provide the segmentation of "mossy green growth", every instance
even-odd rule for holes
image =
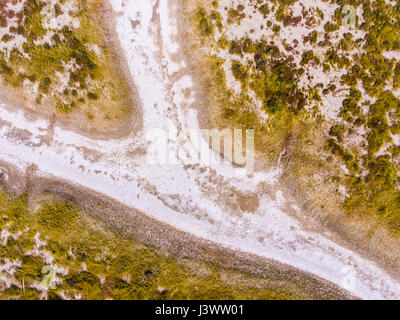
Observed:
[[[334,213],[345,209],[349,215],[364,216],[374,215],[380,217],[395,229],[400,229],[400,208],[398,204],[400,197],[400,182],[397,177],[400,169],[400,147],[396,145],[400,131],[400,101],[397,92],[400,87],[400,63],[396,55],[400,50],[400,6],[392,2],[383,1],[340,0],[324,1],[338,6],[331,20],[325,24],[323,32],[312,30],[314,22],[323,21],[323,13],[319,10],[303,10],[304,22],[311,30],[304,40],[304,52],[295,44],[297,51],[279,35],[280,29],[297,23],[291,6],[295,1],[276,0],[268,1],[252,1],[249,5],[269,19],[259,29],[266,27],[275,33],[272,37],[253,39],[246,35],[241,38],[222,32],[220,38],[209,37],[206,41],[212,50],[223,50],[225,62],[215,57],[206,57],[208,64],[201,73],[208,73],[206,83],[213,115],[219,127],[229,126],[255,129],[256,148],[263,153],[262,159],[276,165],[282,154],[288,154],[291,172],[290,187],[295,183],[313,190],[308,200],[322,207],[327,201],[313,202],[320,192],[335,200],[331,202]],[[241,93],[227,87],[223,63],[232,62],[231,72],[234,79],[241,83]],[[345,5],[351,5],[358,9],[355,26],[348,28],[343,25]],[[343,92],[346,96],[338,113],[339,119],[332,119],[330,113],[335,110],[331,99],[341,99]],[[315,71],[320,66],[329,79],[329,83],[316,83]],[[222,9],[233,17],[239,12],[232,4]],[[346,196],[337,191],[339,185],[346,187]],[[222,22],[227,29],[232,20]],[[226,49],[231,55],[226,59]],[[344,207],[340,205],[339,197],[343,201]],[[307,80],[314,84],[307,87]],[[271,16],[282,23],[277,24]],[[258,101],[253,101],[254,93]]]
[[[228,11],[228,24],[232,24],[235,23],[240,25],[242,19],[245,18],[245,13],[243,13],[244,8],[242,5],[238,5],[236,9],[232,8],[229,8]]]
[[[398,173],[400,168],[396,159],[400,156],[399,148],[393,144],[392,135],[399,133],[398,116],[400,105],[400,100],[388,89],[392,84],[395,91],[399,86],[400,67],[398,60],[385,57],[384,52],[400,50],[399,34],[400,30],[400,16],[398,6],[390,4],[382,0],[374,1],[355,1],[336,1],[340,6],[336,12],[336,22],[325,25],[325,31],[329,33],[334,31],[340,21],[342,9],[345,5],[361,6],[364,23],[358,27],[367,34],[363,39],[354,40],[350,34],[345,34],[337,49],[328,50],[325,57],[328,64],[337,69],[346,69],[347,73],[342,76],[342,83],[350,88],[349,94],[343,103],[340,115],[346,122],[346,126],[340,125],[334,125],[330,130],[330,135],[336,139],[328,139],[328,146],[331,152],[343,160],[350,172],[346,177],[348,195],[344,204],[350,214],[362,216],[376,215],[390,224],[394,229],[398,229],[400,225],[400,208],[398,200],[400,198]],[[358,126],[364,126],[367,140],[363,147],[367,154],[363,154],[358,161],[364,173],[360,176],[360,170],[351,169],[357,157],[355,153],[348,151],[342,146],[347,143],[343,132]],[[348,59],[343,59],[342,53],[355,49],[362,50],[363,54],[354,54],[351,66]],[[366,93],[373,98],[374,102],[366,101],[361,106],[362,94],[359,87],[363,87]],[[388,114],[392,115],[389,122]]]
[[[80,211],[75,203],[46,195],[34,205],[34,211],[28,209],[27,197],[12,198],[0,187],[0,228],[3,233],[6,229],[11,235],[6,244],[0,242],[0,266],[8,261],[15,264],[14,273],[0,272],[0,299],[37,299],[41,298],[54,299],[68,298],[97,299],[284,299],[307,297],[299,288],[288,290],[277,287],[258,277],[247,275],[237,271],[224,269],[210,264],[194,260],[169,257],[159,250],[144,246],[132,240],[122,237],[118,232],[108,229],[100,222]],[[45,291],[39,291],[47,275],[53,275],[57,280]],[[3,281],[4,277],[13,280],[13,285],[7,287]]]
[[[301,65],[303,66],[310,63],[311,62],[316,63],[314,64],[319,64],[320,62],[319,58],[315,56],[314,52],[311,50],[307,51],[305,51],[302,56]]]
[[[214,26],[215,28],[212,18],[211,19],[212,16],[213,15],[209,16],[205,8],[201,7],[199,7],[196,14],[196,19],[200,30],[202,35],[205,36],[212,36],[214,32]]]
[[[66,232],[70,229],[74,227],[74,224],[78,216],[77,210],[72,204],[68,203],[60,202],[62,203],[47,204],[41,209],[38,215],[38,222],[45,227],[53,231],[57,230],[61,232]]]
[[[10,27],[9,31],[12,37],[23,36],[21,47],[16,46],[0,53],[0,75],[4,83],[23,92],[17,94],[24,102],[33,103],[62,114],[66,114],[77,111],[89,114],[91,109],[95,112],[98,121],[108,119],[119,121],[131,112],[129,88],[119,69],[120,67],[115,61],[113,44],[106,40],[106,28],[100,23],[102,0],[83,1],[79,0],[69,0],[68,7],[75,8],[69,11],[64,9],[65,1],[57,2],[54,7],[55,17],[49,16],[46,10],[48,2],[44,0],[26,0],[23,5],[22,11],[13,14],[19,20],[18,28]],[[73,21],[57,27],[53,25],[62,14],[65,21]],[[91,100],[90,107],[82,102],[87,96]],[[25,94],[26,86],[30,86],[30,94]],[[71,91],[74,95],[65,94]],[[10,41],[4,38],[0,41]]]
[[[222,66],[226,61],[214,57],[207,57],[208,65],[204,70],[203,74],[207,73],[204,85],[209,93],[210,100],[208,104],[221,107],[220,114],[222,119],[218,119],[216,125],[223,123],[234,126],[239,124],[242,128],[255,130],[255,140],[256,148],[268,154],[272,163],[276,163],[280,153],[284,150],[287,138],[292,130],[294,123],[298,123],[305,113],[303,109],[307,103],[320,101],[319,93],[311,89],[303,92],[299,87],[299,79],[305,70],[296,66],[293,60],[281,53],[278,47],[265,39],[255,41],[246,36],[228,41],[222,34],[216,42],[217,47],[221,49],[227,49],[232,56],[231,65],[231,71],[234,78],[241,83],[241,94],[237,95],[226,87],[226,76]],[[204,30],[206,22],[198,23],[210,15],[206,9],[202,8],[201,14],[197,10],[194,19],[201,40],[213,43],[214,37],[208,37]],[[262,102],[262,109],[259,113],[254,108],[253,98],[249,98],[249,89],[254,93],[257,99]],[[228,20],[230,12],[232,17],[242,12],[243,8],[227,8]],[[269,116],[268,124],[260,122],[260,112]],[[315,55],[311,56],[311,52],[305,63],[313,62],[319,62]],[[225,25],[234,22],[230,21],[222,21]],[[265,5],[262,10],[266,10],[269,6]]]
[[[248,78],[247,69],[246,67],[242,65],[239,61],[235,60],[233,61],[232,62],[232,72],[235,78],[241,82],[243,87],[244,87]]]

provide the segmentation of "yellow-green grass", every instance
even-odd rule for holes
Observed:
[[[110,129],[115,130],[132,111],[134,107],[133,95],[122,67],[122,62],[119,55],[117,41],[112,33],[112,16],[105,16],[106,3],[102,0],[92,0],[88,1],[72,0],[78,9],[69,15],[79,20],[79,27],[65,26],[61,29],[48,29],[44,23],[45,19],[44,9],[47,3],[37,0],[26,0],[22,11],[24,18],[20,23],[18,28],[6,35],[11,36],[21,35],[26,39],[21,51],[14,47],[11,52],[0,52],[0,74],[4,84],[14,89],[14,95],[31,107],[51,113],[55,112],[65,116],[78,112],[87,123],[78,123],[77,127],[92,128],[99,130]],[[38,84],[37,92],[32,93],[23,86],[25,80]],[[51,41],[39,42],[47,32],[51,33]],[[76,64],[74,70],[65,66],[72,61]],[[65,1],[61,1],[55,5],[62,10]],[[63,76],[68,83],[66,87],[61,84]],[[1,41],[8,41],[3,37]]]
[[[387,143],[392,143],[391,134],[398,134],[400,102],[386,86],[392,84],[394,89],[399,88],[400,62],[384,58],[383,51],[400,50],[398,37],[400,22],[400,6],[390,6],[382,0],[373,2],[351,1],[332,1],[341,5],[335,14],[335,21],[325,26],[326,40],[331,32],[338,29],[342,20],[341,8],[345,5],[363,6],[365,24],[357,27],[367,33],[364,45],[346,34],[337,47],[329,49],[331,45],[328,40],[318,42],[315,32],[306,40],[315,46],[327,48],[323,62],[311,51],[304,52],[299,66],[292,64],[286,55],[263,40],[255,42],[246,37],[229,41],[222,36],[217,43],[214,38],[215,31],[222,23],[219,14],[212,13],[220,7],[216,1],[205,1],[195,4],[190,1],[185,1],[192,18],[185,20],[190,29],[195,31],[196,37],[191,34],[190,49],[197,53],[196,67],[201,77],[200,82],[205,88],[204,105],[209,111],[209,126],[255,128],[255,143],[259,158],[271,166],[276,166],[280,160],[284,160],[285,168],[283,179],[291,189],[301,189],[309,202],[314,203],[321,211],[346,212],[351,215],[384,220],[395,230],[400,229],[400,197],[398,171],[399,147],[393,144],[385,156],[376,156],[377,151]],[[323,95],[335,90],[336,86],[325,88],[299,89],[298,80],[309,64],[323,65],[325,73],[335,68],[348,71],[342,78],[342,84],[350,90],[339,115],[343,120],[343,124],[329,123],[323,118],[318,109]],[[210,48],[228,49],[232,59],[232,75],[241,83],[242,93],[236,96],[227,88],[222,59],[208,54]],[[355,148],[348,148],[345,135],[356,130],[363,125],[369,134],[366,140],[367,157]],[[252,1],[261,10],[274,10],[277,21],[285,22],[287,9],[294,1],[276,1]],[[267,122],[261,119],[247,95],[250,88],[263,103],[263,109],[268,115]],[[376,99],[376,103],[370,104],[367,116],[362,112],[360,104],[362,93],[356,88],[359,83],[363,86],[367,94]],[[256,67],[242,64],[236,58],[244,54],[253,55]],[[352,56],[353,61],[344,57],[343,52],[359,49],[363,54]],[[386,118],[387,113],[396,111],[395,122],[390,124]],[[346,186],[347,194],[345,198],[337,192],[339,185]]]
[[[176,258],[158,250],[142,245],[132,240],[123,237],[118,233],[108,229],[100,222],[80,211],[74,203],[60,199],[44,197],[42,202],[35,203],[34,210],[28,210],[27,197],[12,198],[2,189],[0,193],[0,229],[15,234],[21,233],[15,240],[10,236],[5,246],[0,243],[0,263],[4,264],[6,258],[12,262],[18,261],[22,264],[11,278],[19,284],[6,289],[4,283],[0,280],[0,299],[18,298],[23,299],[39,299],[42,293],[31,287],[32,283],[37,282],[41,283],[48,272],[42,268],[47,265],[43,258],[29,253],[35,246],[34,236],[39,234],[39,239],[47,243],[39,249],[50,253],[54,258],[52,265],[68,269],[68,275],[56,274],[63,281],[47,291],[47,299],[59,299],[61,293],[72,299],[77,293],[84,299],[271,299],[310,298],[308,294],[300,288],[290,290],[272,286],[262,278],[215,266],[211,264],[191,259]],[[1,272],[1,280],[7,273]]]

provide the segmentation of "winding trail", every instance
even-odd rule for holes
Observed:
[[[6,104],[0,105],[0,159],[26,170],[33,164],[37,166],[39,175],[55,176],[104,194],[153,218],[186,232],[236,250],[240,250],[278,261],[312,273],[344,288],[359,298],[368,299],[400,299],[400,283],[392,278],[375,264],[319,235],[303,230],[299,222],[292,218],[280,208],[281,201],[272,199],[262,191],[273,185],[280,171],[257,172],[251,177],[238,175],[231,165],[202,165],[186,166],[183,159],[173,166],[149,165],[144,152],[147,147],[146,132],[154,128],[167,130],[173,125],[183,132],[188,128],[199,130],[196,110],[189,107],[194,101],[192,80],[185,70],[185,61],[174,59],[180,47],[176,41],[177,31],[173,13],[176,9],[176,2],[169,0],[111,0],[114,10],[121,13],[117,19],[117,31],[133,77],[136,83],[143,108],[143,129],[124,138],[105,141],[91,139],[53,125],[44,119],[31,119],[20,110],[10,110]],[[252,213],[230,211],[230,200],[218,195],[231,194],[233,190],[259,194],[259,207]],[[190,139],[183,134],[179,142],[183,145],[191,145]]]

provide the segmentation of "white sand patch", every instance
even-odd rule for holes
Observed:
[[[8,239],[11,238],[14,240],[16,240],[21,236],[22,232],[19,232],[15,234],[11,233],[7,230],[3,228],[1,231],[0,238],[1,241],[2,239],[2,244],[4,247],[7,246]]]
[[[26,43],[26,38],[21,35],[17,35],[13,34],[10,40],[6,42],[2,41],[0,43],[0,50],[6,53],[6,58],[10,57],[11,52],[14,48],[18,50],[24,57],[29,59],[29,57],[22,49],[23,44]],[[2,34],[2,29],[4,29],[5,28],[0,28],[0,34]]]
[[[14,275],[17,270],[17,269],[21,267],[21,263],[19,260],[11,261],[10,260],[6,258],[7,259],[3,259],[4,264],[1,264],[0,267],[0,273],[3,272],[4,272],[11,276],[15,276]]]
[[[38,81],[32,82],[30,80],[26,79],[23,82],[23,89],[24,91],[28,96],[35,97],[37,96],[39,83]]]
[[[395,134],[390,133],[391,139],[392,137],[393,142],[396,146],[400,146],[400,134],[393,135]]]
[[[19,268],[21,267],[21,263],[19,260],[11,261],[8,259],[0,259],[0,283],[4,283],[3,284],[7,290],[9,288],[13,285],[19,288],[21,287],[19,283],[14,280],[14,275]]]
[[[85,44],[85,45],[90,51],[94,52],[95,55],[101,57],[102,55],[102,54],[101,50],[97,44]]]
[[[8,237],[11,235],[6,229],[2,229],[1,232],[0,236],[0,240],[2,240],[2,245],[5,246],[6,246],[8,241]]]
[[[383,54],[382,55],[386,58],[390,60],[394,59],[398,61],[400,61],[400,51],[385,51],[381,53]]]
[[[57,0],[44,1],[48,5],[43,8],[41,12],[48,19],[44,23],[44,27],[51,29],[61,30],[64,26],[68,26],[74,29],[79,28],[80,24],[79,18],[75,18],[74,15],[78,10],[77,5],[74,1],[67,1],[62,4]],[[57,16],[53,6],[57,4],[60,5],[62,14]]]
[[[345,147],[349,146],[351,151],[355,149],[362,155],[366,155],[368,154],[367,149],[362,147],[362,146],[364,142],[366,147],[367,145],[367,137],[368,131],[364,126],[361,126],[357,127],[353,127],[352,129],[352,133],[350,134],[346,134],[345,143]]]
[[[34,44],[37,45],[44,45],[46,43],[50,45],[51,45],[53,41],[52,38],[53,37],[55,33],[52,31],[48,31],[41,39],[35,40],[34,39]]]
[[[11,11],[11,10],[15,12],[16,13],[20,12],[23,8],[25,3],[25,0],[19,0],[15,1],[8,1],[5,8],[7,11]],[[14,2],[16,3],[13,3]]]
[[[347,188],[345,186],[341,185],[338,187],[338,191],[342,196],[347,197],[348,195]]]
[[[385,143],[379,150],[379,151],[375,153],[375,157],[381,157],[379,156],[389,155],[390,157],[390,153],[388,149],[390,148],[391,144],[392,143]]]

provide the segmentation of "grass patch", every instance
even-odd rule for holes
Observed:
[[[0,245],[0,265],[7,260],[20,263],[11,279],[17,284],[0,291],[0,299],[18,298],[23,299],[39,299],[42,295],[33,284],[41,282],[46,273],[41,272],[47,264],[43,252],[54,257],[51,266],[68,270],[66,274],[59,273],[55,274],[59,280],[45,295],[49,299],[59,299],[63,296],[71,298],[79,296],[84,299],[267,299],[289,299],[299,297],[307,298],[307,294],[299,288],[293,287],[292,291],[273,286],[263,279],[238,272],[221,268],[199,261],[170,257],[159,251],[139,244],[123,237],[117,233],[104,227],[103,224],[81,212],[73,203],[60,199],[42,201],[36,212],[28,211],[26,196],[14,200],[1,188],[0,193],[0,229],[19,235],[16,240],[9,238],[6,246]],[[35,242],[35,237],[46,243],[38,248]],[[32,252],[32,248],[37,248],[39,254]],[[24,279],[25,294],[21,288]]]
[[[0,54],[0,75],[4,83],[18,90],[27,102],[39,105],[46,109],[65,115],[75,111],[87,114],[87,118],[93,122],[122,121],[132,110],[129,85],[121,75],[121,66],[116,63],[113,45],[106,38],[107,31],[102,20],[100,11],[103,5],[103,0],[69,0],[68,3],[73,5],[74,10],[68,11],[63,0],[55,5],[56,17],[51,17],[55,21],[60,17],[65,17],[71,21],[60,27],[56,27],[50,23],[44,23],[50,18],[46,14],[47,2],[38,0],[25,0],[22,11],[16,14],[21,17],[18,27],[13,29],[6,27],[13,36],[23,36],[23,42],[20,49],[17,45],[10,50],[3,50]],[[27,95],[27,87],[32,88]],[[8,42],[7,38],[1,42]],[[68,94],[71,90],[75,94]],[[90,99],[85,103],[85,98]]]

